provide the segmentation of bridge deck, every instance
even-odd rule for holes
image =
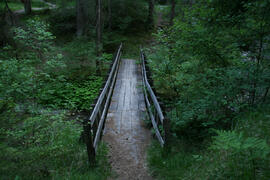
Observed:
[[[121,179],[125,180],[130,179],[138,179],[142,180],[151,178],[147,172],[146,163],[146,149],[150,142],[151,135],[149,130],[144,127],[142,119],[146,110],[141,85],[142,78],[140,69],[135,60],[123,59],[121,63],[117,79],[105,125],[103,140],[109,145],[110,153],[110,160],[113,170],[118,174],[117,179]]]

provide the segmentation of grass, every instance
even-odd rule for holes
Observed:
[[[99,146],[96,159],[97,159],[97,166],[94,168],[89,168],[86,155],[84,158],[83,157],[81,164],[84,164],[84,167],[81,167],[79,170],[78,167],[69,168],[71,169],[71,172],[65,172],[63,176],[63,174],[55,174],[53,178],[51,179],[64,180],[68,179],[71,180],[83,180],[87,179],[96,180],[104,180],[111,176],[111,167],[108,161],[108,149],[106,144],[105,143],[101,143]],[[86,154],[85,150],[83,153]]]

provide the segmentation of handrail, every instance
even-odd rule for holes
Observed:
[[[97,132],[94,135],[94,147],[97,152],[97,146],[100,139],[101,132],[103,129],[105,119],[107,115],[107,113],[109,106],[111,98],[115,83],[117,74],[119,67],[121,54],[122,44],[121,44],[118,50],[116,55],[115,60],[108,78],[106,83],[99,97],[95,107],[89,119],[94,130],[94,132]],[[103,105],[101,117],[98,116],[98,112],[99,114],[102,106]],[[98,121],[98,127],[96,130],[95,122]]]
[[[147,110],[151,120],[153,127],[155,131],[156,136],[159,141],[161,146],[163,147],[165,142],[164,138],[161,134],[158,127],[159,124],[163,125],[164,119],[164,117],[158,101],[148,81],[145,65],[145,56],[142,49],[140,51],[140,55],[142,67],[143,86],[144,88],[144,97],[146,104]],[[150,95],[150,99],[149,100],[148,95]],[[151,108],[152,105],[155,108]]]
[[[104,128],[104,124],[107,114],[108,110],[111,100],[112,94],[115,84],[118,71],[120,63],[122,51],[122,42],[118,49],[110,72],[108,78],[102,91],[98,99],[92,112],[90,117],[84,125],[84,134],[87,148],[88,156],[90,162],[91,164],[93,160],[98,147],[98,144],[101,138],[102,132]]]

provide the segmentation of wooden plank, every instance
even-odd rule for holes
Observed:
[[[147,175],[146,162],[146,153],[147,147],[151,142],[151,132],[145,126],[141,115],[142,113],[140,108],[139,110],[139,103],[145,103],[138,100],[143,96],[142,88],[135,86],[139,83],[139,79],[142,80],[138,65],[135,60],[123,59],[119,71],[119,75],[116,83],[121,82],[121,88],[115,88],[113,94],[118,94],[118,98],[115,102],[120,103],[116,111],[111,112],[111,108],[115,107],[110,106],[109,110],[110,114],[108,114],[105,125],[104,134],[102,138],[106,143],[110,149],[109,156],[112,168],[114,172],[118,173],[117,179],[147,179],[151,180],[150,176]],[[145,105],[143,106],[145,110]],[[121,169],[121,171],[117,170]]]

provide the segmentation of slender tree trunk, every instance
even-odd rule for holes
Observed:
[[[31,14],[32,9],[31,8],[31,0],[24,0],[24,5],[25,13],[26,15]]]
[[[3,21],[4,21],[9,25],[15,25],[15,20],[14,15],[10,8],[9,8],[7,0],[5,0],[5,7],[3,15]]]
[[[154,10],[154,0],[148,0],[148,17],[147,21],[148,25],[149,28],[153,28],[154,26],[154,16],[153,18]]]
[[[111,7],[111,0],[108,0],[108,29],[111,30],[112,26],[111,28],[112,24],[112,20]]]
[[[194,4],[197,2],[194,0],[189,0],[189,4],[191,8],[193,5]]]
[[[265,101],[270,88],[270,87],[267,87],[264,94],[262,102],[264,103]]]
[[[100,59],[102,55],[102,32],[101,25],[102,27],[101,20],[101,7],[102,5],[101,0],[96,0],[96,17],[97,15],[96,20],[96,57],[97,55],[96,60],[96,74],[99,75],[101,74],[100,61]]]
[[[76,18],[77,28],[76,32],[77,36],[82,36],[83,32],[83,20],[82,16],[83,18],[82,13],[82,1],[80,0],[76,0]]]
[[[77,26],[77,31],[76,33],[78,37],[86,34],[87,30],[88,22],[89,22],[88,11],[89,4],[87,0],[77,0],[76,3],[76,10]]]
[[[175,16],[175,7],[176,3],[175,0],[171,0],[171,8],[170,21],[170,25],[173,25],[173,20]]]

